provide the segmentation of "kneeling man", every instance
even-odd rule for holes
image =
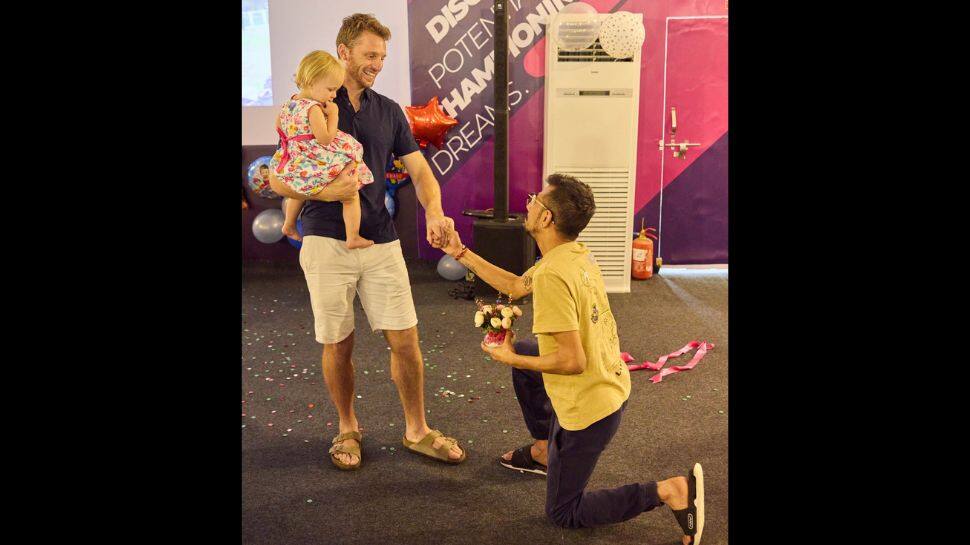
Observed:
[[[520,277],[489,263],[462,244],[456,232],[442,249],[499,291],[514,299],[533,294],[534,330],[539,343],[524,341],[513,344],[513,334],[506,335],[505,344],[496,348],[482,347],[494,360],[512,367],[513,383],[526,425],[536,442],[502,456],[500,464],[511,469],[547,475],[546,513],[553,523],[566,528],[590,527],[627,520],[667,503],[684,532],[683,544],[700,544],[704,523],[704,494],[702,465],[695,463],[686,476],[676,476],[660,481],[634,483],[611,489],[585,490],[598,458],[617,431],[631,389],[629,371],[621,359],[617,331],[598,264],[588,249],[576,240],[596,210],[593,193],[586,184],[568,175],[552,174],[541,193],[529,195],[525,227],[537,243],[544,258]]]

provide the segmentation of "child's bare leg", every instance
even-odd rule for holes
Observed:
[[[285,204],[285,217],[282,229],[283,234],[290,238],[298,241],[303,240],[297,229],[296,224],[297,218],[304,204],[304,201],[292,198],[288,198]]]
[[[374,244],[373,240],[366,239],[360,236],[359,232],[361,217],[361,211],[358,194],[355,193],[351,200],[342,201],[343,208],[342,212],[346,231],[346,248],[353,249],[365,248]]]

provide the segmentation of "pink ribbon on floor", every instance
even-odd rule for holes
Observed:
[[[288,148],[289,142],[298,141],[310,140],[314,138],[314,134],[308,134],[298,135],[291,137],[287,137],[285,133],[278,127],[276,128],[280,138],[280,146],[283,151],[280,162],[277,168],[277,173],[281,173],[285,165],[290,159]]]
[[[629,353],[624,352],[620,355],[624,362],[628,363],[629,372],[643,369],[658,370],[662,371],[649,379],[654,383],[660,382],[664,376],[691,369],[705,356],[708,351],[714,348],[714,344],[705,342],[692,341],[677,351],[660,357],[656,363],[645,361],[641,364],[630,365],[629,362],[634,360]],[[696,348],[698,350],[688,364],[681,366],[675,366],[661,370],[669,359],[678,357]]]

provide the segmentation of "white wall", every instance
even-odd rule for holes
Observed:
[[[274,107],[242,107],[242,145],[276,145],[278,140],[275,130],[275,121],[279,106],[298,90],[292,80],[301,58],[311,50],[321,49],[336,55],[335,39],[343,17],[355,13],[370,13],[391,30],[392,37],[387,46],[387,58],[383,69],[376,79],[374,90],[396,101],[403,106],[410,105],[410,81],[407,0],[269,0],[269,14]]]

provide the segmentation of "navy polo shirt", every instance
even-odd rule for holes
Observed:
[[[368,88],[362,92],[360,111],[355,112],[345,87],[340,87],[334,100],[339,110],[338,129],[351,135],[362,144],[364,151],[364,162],[374,175],[375,181],[360,188],[361,222],[360,235],[378,244],[392,242],[398,238],[391,218],[385,207],[385,171],[392,154],[401,157],[420,149],[414,138],[404,112],[396,102]],[[304,234],[328,237],[340,240],[347,240],[342,214],[342,203],[307,200],[301,216]]]

